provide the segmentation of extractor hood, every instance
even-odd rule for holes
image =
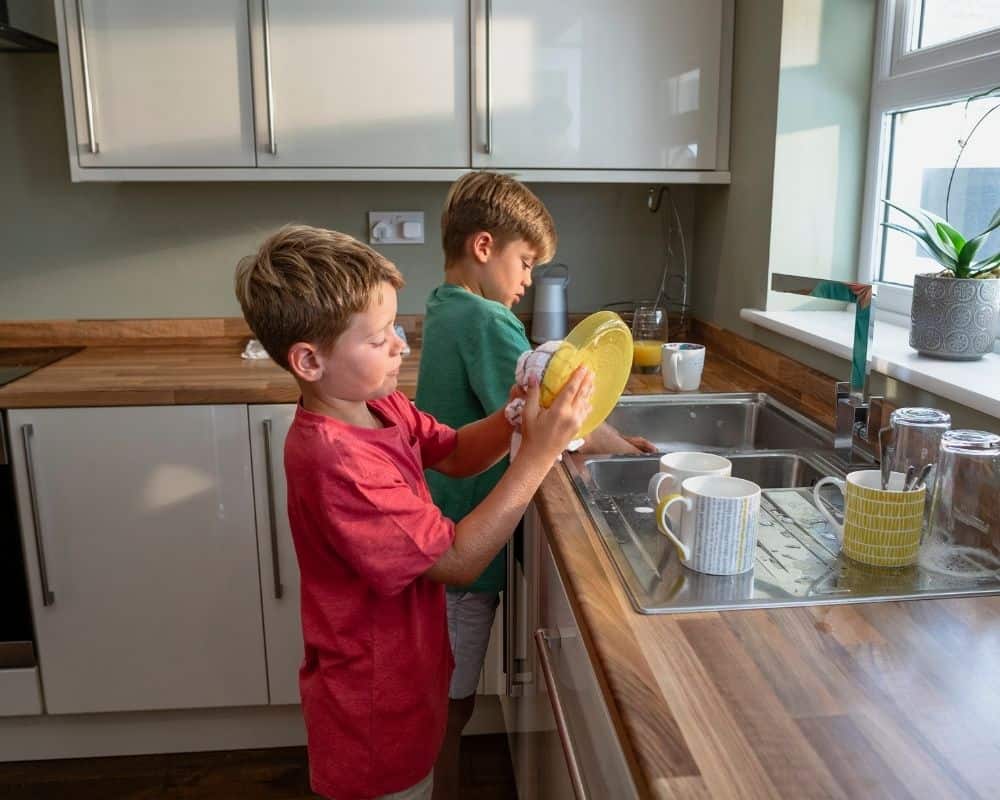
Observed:
[[[56,32],[53,3],[39,0],[0,0],[0,53],[56,52]]]

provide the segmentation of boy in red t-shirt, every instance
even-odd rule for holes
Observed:
[[[502,411],[455,431],[419,410],[396,389],[403,343],[395,334],[396,292],[404,283],[395,266],[374,250],[344,234],[303,226],[287,226],[266,240],[255,255],[242,260],[236,272],[236,292],[246,320],[271,357],[295,377],[302,395],[285,447],[288,513],[301,573],[301,609],[305,649],[300,679],[313,790],[336,800],[431,797],[432,768],[445,731],[452,660],[445,615],[444,584],[468,584],[484,569],[510,536],[536,489],[589,412],[594,376],[580,368],[547,411],[539,408],[537,386],[528,389],[522,421],[523,442],[519,453],[493,491],[457,524],[444,517],[431,500],[422,471],[426,467],[454,477],[473,475],[493,465],[508,452],[511,429]]]

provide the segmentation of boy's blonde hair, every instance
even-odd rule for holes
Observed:
[[[326,352],[347,327],[353,314],[367,310],[382,281],[398,290],[405,284],[402,276],[394,265],[379,253],[348,235],[329,230],[302,225],[287,225],[265,240],[256,254],[241,259],[235,273],[235,292],[248,325],[272,358],[284,369],[289,369],[287,355],[290,347],[297,342],[311,342]]]
[[[479,171],[464,175],[452,185],[447,196],[441,218],[442,242],[447,264],[460,259],[468,236],[480,231],[489,231],[501,248],[517,239],[525,239],[537,252],[537,263],[546,263],[555,256],[557,236],[552,218],[543,203],[522,183],[506,175],[485,171]]]

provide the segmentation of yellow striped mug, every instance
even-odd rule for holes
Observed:
[[[877,469],[851,472],[845,481],[834,477],[826,477],[817,482],[813,491],[816,506],[833,528],[841,544],[842,553],[854,561],[880,567],[901,567],[916,563],[920,543],[925,502],[925,489],[902,491],[905,475],[897,472],[891,473],[887,491],[881,489],[881,474]],[[820,489],[827,484],[834,484],[845,497],[844,523],[835,520],[820,499]]]

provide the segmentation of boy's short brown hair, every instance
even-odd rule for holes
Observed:
[[[297,342],[313,342],[322,350],[328,350],[348,326],[351,316],[368,308],[381,282],[387,282],[398,290],[405,284],[402,276],[392,262],[371,248],[348,235],[329,230],[302,225],[287,225],[266,239],[256,253],[240,260],[235,273],[235,291],[248,325],[272,358],[284,369],[289,369],[287,357],[289,348]]]
[[[501,248],[517,239],[523,239],[538,251],[537,263],[546,263],[554,257],[557,241],[557,236],[552,218],[545,206],[528,188],[514,178],[494,172],[480,171],[464,175],[452,185],[447,196],[441,218],[442,242],[447,263],[462,257],[467,237],[479,231],[489,231]]]

